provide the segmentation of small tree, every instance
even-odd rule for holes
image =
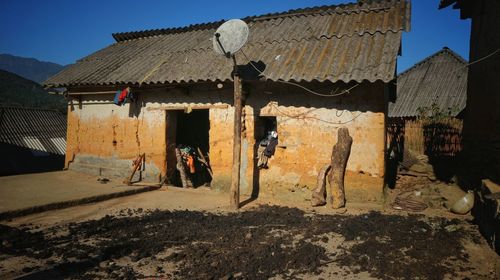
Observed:
[[[427,120],[431,122],[438,122],[445,119],[448,119],[454,116],[455,112],[457,112],[459,108],[453,107],[449,107],[445,109],[441,109],[436,103],[432,103],[430,106],[420,107],[417,108],[417,112],[418,114],[417,118],[423,120]]]

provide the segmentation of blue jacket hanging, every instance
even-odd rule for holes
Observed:
[[[119,105],[117,106],[123,105],[128,101],[126,100],[133,101],[133,96],[131,92],[129,87],[128,87],[122,90],[118,90],[115,95],[114,100],[114,104]]]

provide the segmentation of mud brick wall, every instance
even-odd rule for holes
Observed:
[[[90,96],[82,96],[82,103],[72,102],[68,108],[68,120],[66,166],[70,168],[97,175],[116,177],[125,177],[130,173],[132,162],[141,152],[146,154],[143,176],[149,181],[158,181],[158,175],[166,170],[165,129],[165,111],[149,111],[141,109],[142,101],[136,104],[127,104],[123,106],[112,105],[113,95],[108,95]]]
[[[293,188],[311,189],[315,187],[317,173],[322,166],[329,163],[332,148],[336,141],[338,127],[346,126],[354,140],[346,174],[346,198],[352,201],[379,201],[382,196],[384,171],[385,137],[385,123],[387,98],[383,83],[364,83],[340,97],[325,98],[306,93],[299,88],[275,83],[246,83],[244,90],[246,100],[243,112],[244,121],[242,137],[241,192],[245,194],[262,194],[286,198],[297,198],[299,194],[290,192]],[[210,161],[214,174],[212,187],[219,190],[228,190],[231,178],[234,109],[231,83],[224,83],[223,89],[217,89],[214,83],[187,88],[162,88],[140,92],[138,103],[119,106],[110,103],[112,96],[82,95],[82,106],[75,103],[68,109],[68,149],[66,161],[70,168],[85,170],[85,164],[98,166],[101,170],[124,170],[125,165],[130,166],[131,160],[140,153],[146,153],[146,163],[145,176],[150,179],[157,179],[173,166],[169,146],[174,138],[168,134],[170,124],[165,109],[209,108],[209,147]],[[256,167],[257,146],[262,136],[262,125],[259,117],[276,117],[279,142],[275,156],[269,160],[269,169],[259,171]],[[336,88],[343,89],[345,85],[326,85],[318,83],[306,85],[324,94]]]

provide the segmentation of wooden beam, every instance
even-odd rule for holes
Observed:
[[[226,104],[220,104],[218,105],[196,105],[192,106],[180,105],[172,105],[166,106],[150,107],[146,108],[147,111],[164,110],[185,110],[190,107],[190,108],[194,110],[203,109],[209,109],[213,108],[226,109],[230,106]]]
[[[112,104],[116,104],[112,101],[108,101],[94,102],[89,102],[81,101],[82,105],[101,105]],[[75,100],[73,101],[79,102],[80,99],[72,99],[74,100],[71,100],[71,101]],[[71,106],[71,104],[68,104],[68,106]]]
[[[115,91],[105,91],[87,92],[68,92],[69,97],[70,96],[81,95],[97,95],[110,94],[114,94],[116,93],[116,89]]]
[[[233,149],[233,162],[231,179],[230,196],[230,206],[235,209],[239,209],[240,179],[241,151],[241,134],[242,122],[241,118],[242,114],[242,91],[241,80],[236,70],[234,72],[234,126]],[[237,68],[235,63],[235,70]]]

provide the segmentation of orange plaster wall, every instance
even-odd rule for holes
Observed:
[[[210,109],[209,113],[210,121],[209,141],[210,149],[210,161],[214,176],[212,186],[218,189],[228,190],[231,178],[232,157],[233,143],[233,132],[234,108],[225,109]]]
[[[356,201],[379,201],[382,197],[385,167],[385,99],[382,85],[362,87],[351,96],[344,99],[340,105],[325,106],[324,100],[311,101],[310,107],[294,106],[295,99],[302,102],[301,97],[288,92],[282,95],[277,91],[274,101],[263,102],[257,91],[252,91],[243,112],[245,120],[242,136],[242,170],[241,193],[251,194],[253,187],[258,186],[260,193],[279,196],[295,186],[305,187],[311,190],[315,188],[317,174],[323,165],[330,163],[331,150],[337,139],[337,129],[342,126],[346,126],[354,140],[347,168],[345,184],[348,199]],[[213,185],[217,188],[227,190],[230,186],[232,161],[233,119],[233,107],[226,110],[210,109],[210,150],[211,162],[215,176]],[[276,116],[278,125],[279,145],[274,156],[269,162],[269,170],[255,170],[254,153],[255,146],[254,125],[256,115]]]
[[[299,186],[311,190],[315,187],[317,173],[322,166],[330,162],[331,149],[336,142],[338,127],[346,126],[354,140],[346,172],[346,195],[348,200],[374,201],[381,200],[383,187],[385,142],[385,102],[383,84],[364,84],[343,98],[327,99],[305,96],[303,92],[294,92],[287,89],[264,93],[262,88],[251,88],[243,112],[244,120],[242,136],[241,193],[249,195],[256,186],[260,189],[260,194],[280,196],[291,188]],[[214,189],[229,190],[231,176],[234,110],[230,91],[172,92],[168,91],[143,95],[144,101],[138,115],[130,114],[131,110],[128,105],[121,107],[112,104],[84,105],[82,109],[69,110],[68,119],[67,162],[71,161],[74,155],[82,154],[106,158],[133,159],[139,153],[146,152],[146,160],[157,168],[163,175],[166,171],[166,121],[165,111],[146,109],[157,106],[176,106],[207,105],[214,104],[214,96],[218,96],[218,104],[228,104],[228,108],[214,107],[209,109],[210,132],[209,130],[210,161],[214,176],[212,183]],[[256,116],[275,116],[278,122],[279,144],[275,155],[269,162],[270,169],[265,170],[254,170],[256,144],[254,123]]]
[[[147,111],[144,107],[137,116],[129,114],[129,104],[121,107],[113,104],[97,104],[87,105],[83,104],[82,110],[77,107],[68,110],[68,126],[67,145],[66,166],[73,160],[76,155],[84,155],[99,158],[111,158],[127,160],[135,159],[140,153],[145,153],[146,166],[156,167],[163,175],[166,169],[165,116],[165,111]]]

